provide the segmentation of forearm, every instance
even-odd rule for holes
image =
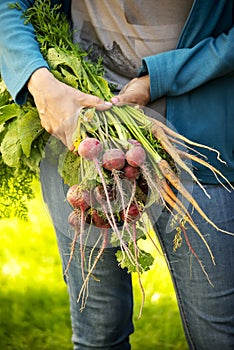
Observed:
[[[232,28],[226,36],[226,34],[222,34],[216,38],[209,37],[191,48],[184,48],[166,52],[157,55],[144,58],[143,63],[144,68],[141,73],[145,70],[150,75],[151,100],[154,100],[163,96],[177,96],[188,92],[211,80],[221,77],[234,71],[234,28]]]
[[[27,83],[33,72],[42,67],[48,67],[47,63],[43,58],[40,52],[39,46],[35,36],[33,28],[30,24],[25,25],[22,17],[22,12],[16,9],[9,9],[8,4],[11,2],[8,0],[0,0],[0,50],[1,54],[0,63],[0,71],[9,91],[16,102],[21,104],[25,102],[27,94]],[[23,10],[27,9],[28,7],[32,5],[32,1],[23,0],[18,2]]]

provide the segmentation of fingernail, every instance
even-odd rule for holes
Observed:
[[[107,106],[112,106],[112,102],[105,101],[104,104]]]
[[[113,104],[114,102],[114,104],[119,102],[119,98],[118,97],[113,97],[111,100]]]

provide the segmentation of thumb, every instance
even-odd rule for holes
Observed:
[[[110,101],[114,104],[119,104],[117,103],[124,104],[129,103],[141,105],[146,105],[150,100],[150,84],[149,75],[138,78],[133,79],[127,84],[123,87],[118,96],[113,97]]]
[[[138,96],[133,92],[129,92],[128,90],[128,92],[120,94],[116,96],[112,97],[110,101],[115,105],[122,104],[139,104],[139,96]]]
[[[88,94],[84,94],[83,102],[82,105],[81,109],[86,108],[92,107],[96,107],[99,110],[105,110],[111,107],[113,103],[105,101],[101,98],[93,95]]]

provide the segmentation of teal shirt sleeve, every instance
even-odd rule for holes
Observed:
[[[27,87],[27,82],[33,72],[39,68],[44,67],[48,68],[48,64],[44,59],[40,52],[39,46],[35,37],[33,27],[29,24],[25,26],[21,11],[14,9],[9,9],[8,4],[12,2],[9,0],[1,0],[0,3],[0,71],[3,79],[13,99],[19,104],[23,104],[26,100],[28,92]],[[17,0],[23,10],[27,9],[30,6],[32,6],[32,1],[26,0],[23,1]]]
[[[178,96],[191,91],[211,80],[221,77],[234,71],[234,28],[231,28],[227,34],[222,32],[217,38],[209,37],[202,40],[192,47],[190,48],[178,48],[174,50],[143,58],[143,65],[140,74],[150,74],[151,101],[155,100],[163,96]]]

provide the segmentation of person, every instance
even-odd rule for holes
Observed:
[[[40,52],[32,27],[24,25],[19,11],[7,8],[8,0],[1,0],[0,5],[0,72],[14,100],[20,104],[24,103],[29,92],[33,96],[44,128],[62,140],[67,147],[71,148],[71,136],[76,119],[71,123],[65,122],[75,115],[78,119],[81,108],[92,106],[99,108],[110,108],[110,104],[123,103],[135,103],[148,106],[159,112],[182,134],[192,140],[218,149],[227,165],[219,161],[214,154],[206,153],[210,162],[226,176],[230,182],[234,182],[234,27],[234,0],[198,0],[148,1],[134,0],[61,1],[63,10],[72,21],[75,32],[74,39],[86,50],[92,48],[91,55],[95,60],[101,53],[108,81],[116,85],[116,95],[110,102],[85,94],[61,83],[54,78]],[[174,231],[168,232],[167,225],[170,214],[164,209],[155,224],[157,234],[168,262],[177,297],[186,338],[190,349],[205,350],[234,349],[234,271],[232,264],[234,253],[234,239],[231,235],[220,233],[208,225],[190,207],[194,220],[205,235],[215,257],[216,265],[212,265],[206,249],[197,235],[188,227],[187,232],[193,249],[200,256],[212,283],[208,283],[198,262],[192,255],[185,241],[177,252],[173,251]],[[109,349],[121,350],[130,349],[129,337],[133,330],[132,316],[133,304],[131,276],[117,266],[115,259],[115,249],[107,249],[94,272],[101,283],[90,280],[89,293],[85,309],[80,313],[77,298],[82,281],[79,260],[79,247],[74,254],[66,281],[68,285],[73,335],[74,350]],[[197,165],[194,171],[205,186],[212,199],[207,198],[198,186],[193,185],[193,195],[201,207],[218,226],[230,232],[234,232],[234,191],[228,191],[221,186],[209,171]],[[67,234],[68,229],[67,218],[69,209],[61,199],[63,190],[54,186],[62,181],[51,164],[41,169],[42,184],[45,201],[49,207],[56,231],[60,253],[64,269],[67,263],[71,241]],[[18,0],[24,10],[33,4],[32,0]]]

